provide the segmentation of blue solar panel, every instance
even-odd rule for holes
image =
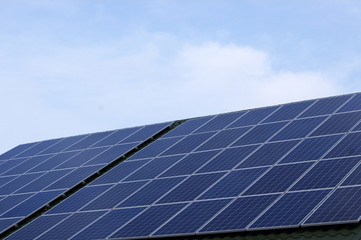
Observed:
[[[351,130],[353,131],[360,131],[361,129],[361,121],[356,127]]]
[[[178,136],[187,135],[193,132],[197,129],[203,125],[211,119],[215,117],[213,116],[207,116],[209,117],[205,117],[194,119],[189,120],[176,127],[176,128],[164,135],[164,137],[171,137]]]
[[[300,117],[306,117],[317,116],[321,115],[330,114],[337,110],[337,109],[349,99],[350,99],[351,95],[344,95],[346,96],[341,96],[333,97],[322,99],[319,100],[303,113]]]
[[[228,199],[226,200],[217,200],[197,202],[193,203],[187,207],[181,213],[177,215],[170,221],[151,236],[169,235],[189,233],[193,233],[211,218],[215,214],[220,210],[227,204],[231,201]]]
[[[328,158],[340,157],[357,155],[361,155],[361,143],[360,145],[361,139],[361,132],[357,132],[359,133],[351,133],[349,134],[331,150],[326,156]]]
[[[3,173],[5,173],[9,170],[24,162],[28,160],[28,158],[21,158],[19,159],[9,160],[0,165],[1,166],[0,169],[0,175],[7,175]]]
[[[292,119],[296,117],[310,106],[315,101],[304,101],[306,102],[301,102],[286,104],[276,111],[266,119],[264,121],[265,123]]]
[[[10,219],[6,219],[0,220],[0,231],[3,231],[10,227],[12,225],[20,220],[19,218],[12,218]]]
[[[18,177],[4,185],[0,188],[0,195],[7,195],[12,193],[17,190],[17,189],[22,187],[42,175],[42,173],[35,173],[31,174],[27,174],[18,176]]]
[[[5,160],[10,159],[19,154],[32,147],[38,143],[37,142],[33,143],[23,144],[16,147],[0,155],[0,160]]]
[[[279,200],[249,227],[249,229],[269,228],[274,227],[288,227],[292,226],[295,227],[300,225],[302,220],[309,214],[312,210],[331,190],[321,190],[319,191],[291,192],[286,194]]]
[[[213,131],[222,129],[226,127],[233,122],[246,113],[247,112],[234,112],[232,113],[228,113],[219,115],[212,119],[200,128],[195,131],[195,133],[205,132],[209,131]]]
[[[48,159],[52,157],[54,155],[43,155],[39,156],[35,156],[28,159],[26,159],[22,160],[22,162],[16,166],[12,168],[3,175],[8,175],[21,174],[28,171],[29,170],[34,167]],[[13,159],[12,161],[14,161]]]
[[[57,153],[62,151],[67,148],[68,148],[74,144],[75,144],[87,136],[88,135],[79,135],[81,136],[76,136],[65,138],[48,148],[40,153],[40,154],[44,154]]]
[[[75,152],[66,152],[57,154],[50,158],[49,158],[27,172],[35,172],[48,171],[54,168],[68,160],[73,157],[80,152],[76,151],[73,151]]]
[[[138,131],[121,141],[118,143],[126,143],[135,142],[144,141],[153,136],[159,132],[164,129],[168,126],[171,125],[171,122],[165,122],[167,123],[162,123],[150,125],[148,125],[144,127]]]
[[[340,188],[333,192],[329,198],[305,221],[304,225],[313,224],[323,224],[327,223],[348,222],[359,222],[361,214],[361,207],[360,203],[361,199],[361,188],[359,185],[358,187]]]
[[[244,115],[236,121],[229,126],[228,128],[240,127],[245,126],[254,125],[259,123],[268,116],[275,111],[278,107],[267,107],[269,108],[264,108],[251,110],[249,111]]]
[[[0,201],[0,216],[1,216],[6,212],[27,199],[34,194],[22,194],[20,195],[11,195],[6,197]]]
[[[0,177],[0,187],[6,184],[11,181],[18,176],[6,176],[4,177]]]
[[[49,140],[41,142],[38,143],[34,145],[28,149],[17,155],[16,154],[16,158],[26,157],[31,156],[33,156],[45,150],[56,143],[62,140],[63,139],[52,139],[54,140]]]
[[[80,141],[66,149],[66,151],[71,151],[81,149],[85,149],[100,141],[111,134],[115,132],[113,131],[106,131],[108,132],[104,132],[94,133],[87,136]]]
[[[90,161],[92,159],[96,156],[108,149],[107,147],[102,147],[98,148],[94,148],[85,150],[77,154],[70,159],[57,166],[55,169],[60,169],[77,167],[82,165],[86,162]]]
[[[357,168],[352,171],[352,172],[345,180],[342,184],[342,186],[351,185],[360,185],[361,183],[361,166],[360,164]]]
[[[339,110],[337,111],[340,112],[344,112],[348,111],[361,110],[361,94],[357,94]]]
[[[125,139],[127,137],[142,128],[143,127],[135,127],[133,128],[121,129],[114,132],[98,142],[91,146],[93,147],[97,147],[114,145]]]

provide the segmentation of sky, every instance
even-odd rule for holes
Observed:
[[[20,144],[48,139],[129,127],[214,114],[361,91],[361,1],[265,1],[218,1],[214,0],[146,1],[133,0],[129,1],[94,1],[55,1],[28,1],[0,0],[0,101],[1,107],[0,154]]]

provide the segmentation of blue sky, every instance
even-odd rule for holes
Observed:
[[[2,0],[0,4],[0,70],[2,123],[0,127],[0,153],[19,144],[46,139],[133,126],[263,106],[313,98],[361,91],[361,2],[357,1],[194,1],[136,1],[12,1]]]

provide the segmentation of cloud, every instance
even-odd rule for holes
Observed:
[[[275,70],[272,66],[272,56],[262,50],[235,44],[222,44],[215,42],[206,42],[195,44],[182,42],[167,34],[140,34],[133,42],[131,37],[114,42],[95,45],[69,46],[37,39],[8,42],[0,48],[1,103],[3,112],[1,131],[2,136],[0,149],[4,151],[18,144],[31,141],[77,134],[132,126],[218,113],[331,95],[345,92],[340,83],[322,71],[293,72],[285,70]]]

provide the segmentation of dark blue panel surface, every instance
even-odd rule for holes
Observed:
[[[242,195],[249,195],[266,193],[281,192],[285,191],[288,187],[304,173],[313,163],[300,163],[298,164],[293,164],[277,166],[274,167],[263,176],[250,188]]]
[[[164,129],[172,123],[170,122],[165,122],[167,123],[162,123],[150,125],[148,125],[144,127],[138,131],[121,141],[121,143],[128,143],[133,142],[144,141],[151,137],[159,132]]]
[[[17,177],[19,176],[3,176],[5,177],[0,177],[0,187],[6,184],[11,181]]]
[[[184,210],[170,221],[157,231],[153,236],[162,235],[168,235],[184,233],[193,233],[211,218],[215,214],[220,210],[227,204],[230,202],[230,198],[226,200],[215,200],[209,201],[195,202],[190,205]]]
[[[345,156],[361,155],[361,143],[360,145],[361,139],[361,132],[356,132],[358,133],[351,133],[349,134],[331,150],[326,156],[326,158],[342,157]]]
[[[12,149],[0,155],[0,160],[3,160],[12,158],[17,155],[28,149],[32,147],[39,142],[34,142],[36,143],[31,143],[23,144],[19,145]]]
[[[258,147],[260,147],[258,145],[254,145],[252,146],[238,147],[234,148],[230,148],[225,150],[199,170],[198,172],[208,172],[224,170],[229,170],[231,169],[241,162]]]
[[[68,174],[71,170],[69,169],[65,169],[67,170],[63,170],[51,171],[46,173],[25,186],[19,189],[19,190],[15,192],[18,193],[35,192],[41,190],[47,186],[51,184],[57,180]]]
[[[177,212],[183,208],[187,204],[173,204],[171,205],[153,206],[148,209],[118,231],[109,237],[111,238],[132,237],[148,236],[162,224]]]
[[[11,169],[4,174],[5,175],[21,174],[26,172],[37,165],[41,163],[49,158],[53,156],[54,155],[42,155],[40,156],[35,156],[28,159],[23,160],[22,163]]]
[[[331,160],[323,161],[318,162],[306,175],[302,177],[302,179],[298,181],[296,185],[293,186],[291,190],[295,190],[314,189],[320,188],[335,187],[348,173],[354,166],[360,162],[361,157],[354,158],[347,158]]]
[[[216,198],[233,197],[238,195],[244,190],[263,173],[269,168],[256,168],[252,169],[240,170],[230,172],[230,173],[218,182],[198,198],[201,199],[211,199]]]
[[[283,127],[288,123],[285,122],[278,122],[278,123],[259,125],[255,127],[233,144],[231,145],[233,146],[237,146],[250,144],[261,143],[266,141],[270,138]]]
[[[333,115],[314,132],[311,134],[312,136],[325,135],[330,134],[347,132],[355,125],[361,120],[361,112],[351,112],[353,113],[348,113]]]
[[[108,164],[117,159],[128,152],[133,148],[137,146],[139,144],[135,143],[127,143],[129,144],[116,145],[109,148],[109,149],[98,155],[84,165],[88,165],[103,164]]]
[[[214,151],[201,152],[189,154],[161,175],[161,177],[167,177],[171,176],[184,175],[191,174],[194,172],[221,151],[219,150],[212,150]]]
[[[177,155],[175,156],[163,157],[159,157],[151,160],[149,163],[145,165],[141,168],[136,171],[124,180],[125,181],[132,181],[137,180],[150,179],[154,178],[160,174],[168,168],[174,164],[184,156],[182,155]]]
[[[242,128],[238,128],[234,129],[224,130],[218,133],[198,148],[197,147],[196,151],[207,150],[211,149],[224,148],[228,146],[244,134],[251,128],[249,127],[244,127]]]
[[[351,187],[349,188],[341,188],[336,190],[306,221],[305,224],[324,223],[333,223],[349,221],[354,222],[359,222],[361,214],[361,203],[360,205],[361,197],[361,187]]]
[[[78,234],[71,239],[77,239],[81,240],[88,239],[105,239],[109,235],[118,229],[146,208],[139,207],[139,208],[118,209],[110,212],[103,216],[87,227]]]
[[[63,215],[58,215],[42,216],[18,230],[8,237],[5,239],[9,240],[30,239],[34,239],[44,232],[45,231],[49,229],[59,222],[66,218],[70,214],[61,214]]]
[[[0,175],[7,175],[5,174],[4,173],[20,164],[23,162],[27,161],[29,159],[27,158],[23,158],[19,159],[9,160],[0,165]]]
[[[147,146],[147,147],[136,153],[127,160],[130,160],[146,158],[154,157],[156,156],[167,149],[174,144],[179,141],[182,137],[172,137],[174,138],[160,139],[159,139]]]
[[[117,207],[139,206],[144,205],[149,205],[153,203],[166,193],[169,191],[178,184],[185,178],[183,177],[177,177],[173,178],[170,178],[160,179],[152,181],[133,195],[118,206]]]
[[[123,162],[106,173],[99,178],[89,184],[91,185],[103,184],[110,183],[116,183],[120,181],[142,166],[147,163],[150,159],[146,159],[142,160],[134,161],[127,162],[127,161]]]
[[[83,180],[95,173],[103,167],[99,164],[98,166],[82,167],[79,168],[73,171],[59,180],[50,185],[50,186],[46,188],[47,190],[56,189],[69,188],[74,186],[79,183]]]
[[[276,107],[270,107],[258,109],[251,110],[246,113],[246,114],[236,121],[229,126],[228,128],[231,128],[245,126],[254,125],[259,123],[264,119],[278,108],[278,106],[274,106]]]
[[[59,236],[61,236],[61,239],[67,239],[92,222],[105,213],[102,211],[98,211],[96,212],[92,212],[76,213],[63,221],[41,236],[37,239],[42,239],[46,240],[53,239],[59,239]]]
[[[21,218],[13,218],[11,219],[4,219],[0,220],[0,231],[3,231],[7,229],[17,222],[21,220]]]
[[[42,175],[44,173],[36,173],[32,174],[29,174],[21,175],[13,180],[4,185],[0,188],[0,196],[10,194],[14,192],[25,185]]]
[[[73,151],[75,152],[69,152],[61,153],[57,154],[38,165],[30,170],[29,172],[34,172],[47,171],[52,169],[61,164],[65,162],[80,152],[77,151]]]
[[[291,141],[286,141],[282,142],[270,143],[264,145],[250,156],[244,161],[239,165],[238,164],[237,168],[246,168],[250,167],[263,166],[272,165],[278,161],[288,152],[299,142],[298,140],[295,140]]]
[[[189,178],[167,194],[156,203],[160,203],[181,202],[184,201],[191,201],[195,199],[204,191],[214,183],[221,177],[225,174],[223,173],[215,173],[211,174],[194,175]]]
[[[361,129],[361,122],[352,130],[353,131],[360,131]]]
[[[96,197],[100,195],[114,185],[102,185],[100,186],[88,186],[83,188],[76,193],[67,198],[63,201],[47,212],[47,214],[60,213],[74,212],[85,206],[85,205]]]
[[[241,116],[245,114],[247,112],[231,112],[233,113],[228,113],[219,115],[214,118],[208,122],[200,128],[195,131],[197,133],[211,131],[219,130],[223,129],[233,122]]]
[[[341,108],[338,112],[344,112],[349,111],[360,110],[361,108],[361,94],[358,94],[355,96]]]
[[[9,211],[9,210],[25,200],[31,196],[33,194],[23,194],[19,195],[11,195],[5,198],[0,201],[0,216],[2,216],[5,212]]]
[[[342,186],[351,185],[357,185],[361,184],[361,165],[359,165],[345,180],[342,184]]]
[[[116,206],[117,205],[147,183],[147,181],[137,181],[139,182],[124,183],[118,184],[111,188],[107,191],[101,195],[89,204],[83,209],[81,210],[89,210],[106,209],[110,209]]]
[[[163,136],[163,138],[177,136],[187,135],[191,133],[201,126],[214,117],[215,116],[206,116],[208,117],[204,117],[195,119],[188,120],[170,131],[170,132]]]
[[[60,169],[69,168],[78,167],[103,152],[107,149],[109,148],[105,147],[101,147],[99,148],[95,148],[87,149],[79,153],[67,161],[66,161],[55,168],[56,169]]]
[[[111,134],[115,132],[113,131],[106,131],[108,132],[104,132],[94,133],[87,136],[80,141],[73,145],[67,148],[66,151],[72,151],[74,150],[85,149],[100,141]]]
[[[256,222],[251,225],[250,229],[265,228],[276,227],[297,226],[301,224],[301,222],[312,210],[331,190],[319,190],[315,191],[295,192],[286,194],[279,200],[259,218]]]
[[[23,152],[17,155],[16,154],[16,158],[32,156],[37,154],[45,150],[54,144],[58,142],[63,139],[54,139],[52,140],[42,141]]]
[[[339,96],[322,99],[319,100],[303,113],[300,117],[308,117],[329,114],[333,113],[335,111],[351,97],[351,95],[348,95],[344,96]]]
[[[292,151],[282,160],[281,159],[281,163],[298,162],[303,161],[316,160],[323,156],[341,137],[343,135],[332,135],[334,136],[329,136],[313,138],[306,139]]]
[[[60,195],[63,191],[50,191],[48,192],[40,192],[34,195],[23,202],[9,211],[5,213],[2,217],[15,217],[26,216],[30,214],[36,210],[49,202],[56,197]]]
[[[192,135],[190,135],[186,137],[168,149],[168,150],[161,154],[162,155],[170,155],[177,154],[186,153],[190,152],[206,141],[216,133],[214,132],[207,132],[209,133],[204,133]]]
[[[118,143],[124,139],[137,131],[143,127],[132,127],[134,128],[121,129],[114,132],[110,135],[106,137],[92,146],[93,147],[107,146],[114,145]]]
[[[211,232],[233,230],[244,230],[247,226],[256,217],[272,203],[280,194],[274,194],[272,195],[268,195],[248,197],[242,197],[237,199],[231,204],[226,208],[217,216],[204,227],[199,232]]]
[[[65,138],[48,148],[40,153],[41,154],[57,153],[62,151],[67,148],[68,148],[79,141],[86,137],[88,135],[79,135],[81,136],[77,136],[69,137]]]
[[[325,120],[326,117],[317,117],[313,118],[303,119],[292,121],[288,126],[283,129],[276,135],[270,140],[272,141],[282,140],[289,139],[303,138],[305,137],[318,126],[321,122]]]
[[[264,120],[264,122],[272,122],[286,120],[292,119],[296,117],[308,107],[313,103],[316,101],[305,101],[303,102],[292,103],[284,105],[274,113]]]

